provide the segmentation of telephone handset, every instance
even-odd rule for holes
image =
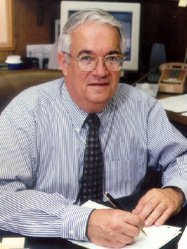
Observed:
[[[160,68],[161,74],[159,81],[159,92],[176,93],[183,93],[186,91],[187,81],[187,64],[185,63],[180,63],[175,62],[171,63],[167,63],[160,65],[159,70]]]

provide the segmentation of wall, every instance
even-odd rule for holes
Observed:
[[[182,8],[178,7],[178,1],[172,0],[142,0],[138,1],[128,1],[131,2],[141,2],[141,21],[140,54],[140,67],[139,74],[142,74],[147,71],[151,48],[154,43],[160,42],[165,44],[166,48],[167,61],[183,61],[185,50],[187,46],[187,8]],[[30,1],[22,0],[14,0],[14,26],[15,50],[10,53],[25,55],[26,48],[26,44],[52,43],[54,36],[54,20],[60,17],[60,0],[34,0]],[[4,60],[8,52],[0,53],[0,62]],[[121,2],[129,2],[127,1],[118,1]]]
[[[183,62],[186,48],[187,48],[187,8],[182,8],[177,6],[179,1],[175,1],[169,0],[171,1],[142,1],[141,26],[141,46],[140,52],[142,63],[147,64],[146,62],[149,60],[150,53],[153,42],[154,43],[160,42],[165,44],[167,61],[178,61]]]
[[[52,31],[54,16],[58,16],[57,9],[60,14],[58,6],[60,1],[55,2],[44,0],[34,0],[30,1],[24,0],[14,0],[13,9],[13,27],[14,33],[13,31],[14,42],[15,48],[11,51],[0,51],[0,62],[4,62],[7,55],[10,54],[19,54],[25,57],[26,53],[26,44],[30,44],[51,43],[52,39]]]

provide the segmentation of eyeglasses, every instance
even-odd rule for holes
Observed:
[[[99,58],[103,58],[104,59],[104,63],[106,67],[109,71],[119,71],[122,67],[124,59],[124,56],[120,54],[118,55],[107,55],[104,57],[96,57],[89,55],[81,55],[77,57],[73,57],[70,53],[66,52],[62,52],[68,55],[72,58],[76,60],[78,66],[81,71],[89,72],[94,70],[96,68]]]

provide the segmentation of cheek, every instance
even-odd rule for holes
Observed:
[[[68,81],[72,89],[73,87],[74,89],[74,94],[82,93],[84,96],[84,91],[86,87],[88,79],[89,78],[88,73],[82,72],[78,69],[78,70],[75,68],[71,68],[68,72]]]
[[[86,72],[80,71],[80,69],[79,69],[77,64],[75,61],[70,64],[69,65],[67,71],[68,69],[68,77],[76,81],[82,81],[86,79],[88,75],[88,73]]]
[[[121,73],[120,72],[116,73],[115,72],[112,74],[111,75],[113,85],[117,85],[119,82]]]

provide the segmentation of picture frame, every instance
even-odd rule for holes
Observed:
[[[69,16],[77,11],[82,10],[86,8],[99,8],[109,12],[110,13],[115,16],[116,19],[121,22],[122,27],[122,31],[125,37],[125,44],[126,49],[123,51],[125,56],[124,58],[124,62],[122,67],[122,71],[137,71],[139,68],[139,60],[140,28],[140,23],[141,3],[134,3],[121,2],[120,4],[117,2],[110,2],[102,1],[95,2],[91,1],[77,1],[70,0],[72,1],[61,1],[61,6],[60,19],[61,29],[63,28],[69,17]]]
[[[1,0],[0,17],[0,50],[9,50],[13,49],[14,46],[13,41],[13,0]]]
[[[55,37],[54,38],[55,42],[57,42],[59,38],[60,32],[60,26],[61,28],[60,23],[60,19],[56,19],[55,22],[55,35],[54,33]]]

